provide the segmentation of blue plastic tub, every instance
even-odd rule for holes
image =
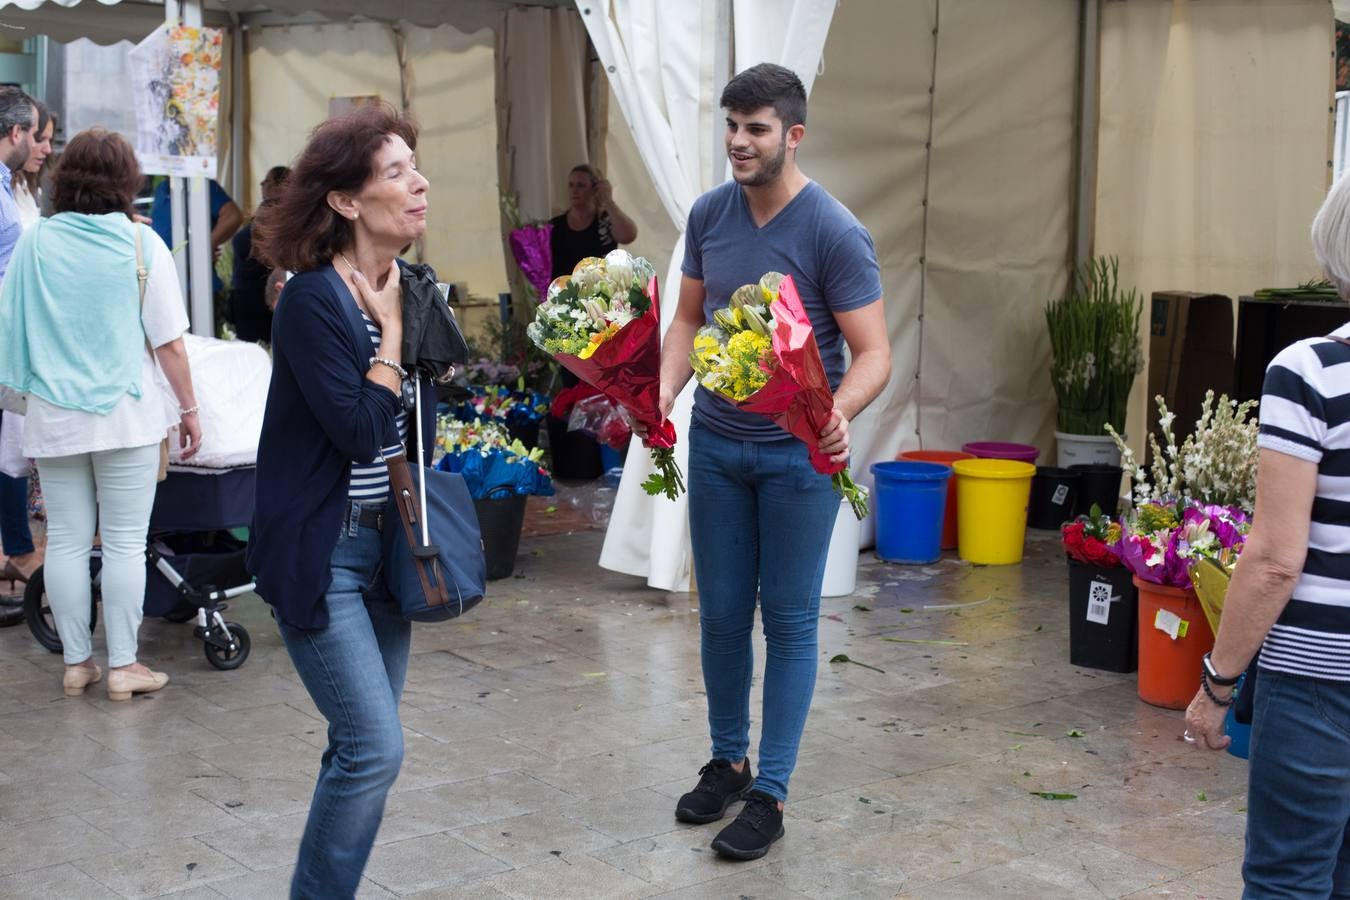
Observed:
[[[905,564],[927,564],[939,560],[948,481],[953,473],[950,466],[936,463],[900,460],[874,463],[870,468],[875,480],[876,555],[884,561]]]
[[[1225,720],[1224,732],[1230,737],[1230,744],[1226,751],[1237,758],[1248,759],[1249,749],[1251,728],[1250,724],[1243,724],[1236,722],[1234,715],[1234,708],[1229,706]],[[1236,690],[1241,691],[1245,679],[1245,674],[1239,681]]]

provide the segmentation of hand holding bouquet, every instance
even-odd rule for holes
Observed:
[[[836,463],[820,450],[820,434],[830,421],[834,408],[834,400],[812,327],[791,278],[772,271],[764,275],[757,284],[743,286],[734,291],[727,307],[714,312],[714,324],[702,327],[696,336],[690,359],[698,383],[747,411],[764,415],[807,444],[813,469],[822,474],[829,474],[836,493],[849,501],[857,518],[863,519],[869,511],[866,489],[855,484],[845,463]]]
[[[657,471],[642,485],[648,494],[664,493],[672,501],[684,490],[684,480],[674,458],[675,430],[659,408],[659,303],[654,268],[644,259],[616,249],[602,259],[591,257],[579,261],[572,274],[554,279],[526,332],[532,341],[575,375],[626,408],[646,431],[644,445],[651,449]]]

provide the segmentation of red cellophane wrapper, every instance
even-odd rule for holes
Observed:
[[[836,490],[849,501],[860,520],[868,513],[867,493],[853,482],[846,462],[833,462],[820,449],[820,433],[829,422],[834,406],[834,399],[812,326],[791,276],[786,276],[779,286],[778,300],[768,306],[775,322],[771,340],[776,364],[765,385],[747,399],[736,403],[738,408],[768,417],[784,430],[801,440],[807,447],[811,464],[818,473],[831,476]]]
[[[643,445],[654,451],[653,456],[664,476],[670,477],[674,463],[670,453],[676,442],[675,427],[660,411],[660,318],[657,279],[652,277],[645,292],[652,303],[644,314],[630,322],[597,348],[587,360],[571,354],[557,354],[554,358],[569,371],[627,409],[634,419],[648,431]],[[678,492],[673,485],[663,491],[672,499],[684,490],[682,478],[675,467],[674,474],[678,479]]]

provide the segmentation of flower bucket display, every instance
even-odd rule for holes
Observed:
[[[1039,456],[1040,452],[1038,448],[1032,445],[1011,442],[995,441],[966,442],[962,447],[962,451],[978,458],[991,459],[1005,459],[1034,464]]]
[[[437,468],[461,474],[473,500],[479,521],[488,581],[508,577],[513,573],[528,495],[552,496],[554,491],[550,475],[539,463],[543,451],[525,447],[519,440],[511,438],[503,424],[496,420],[464,422],[447,416],[438,418],[438,449],[444,453],[437,462]]]
[[[1026,517],[1031,481],[1036,469],[1031,463],[1001,459],[973,459],[955,462],[952,467],[958,479],[958,552],[961,559],[977,564],[994,565],[1014,564],[1021,561],[1025,542]]]
[[[941,550],[953,550],[957,548],[958,538],[958,508],[957,491],[958,481],[954,473],[947,483],[947,492],[941,538]],[[918,450],[902,452],[896,459],[937,463],[949,466],[956,461],[976,458],[970,454],[957,451],[933,450]]]
[[[1138,695],[1144,702],[1167,709],[1182,710],[1188,706],[1198,687],[1203,656],[1213,648],[1214,638],[1195,590],[1150,582],[1135,577],[1134,583],[1138,591],[1139,652]]]
[[[1138,656],[1137,592],[1130,571],[1124,567],[1112,547],[1119,541],[1122,526],[1095,506],[1089,513],[1063,525],[1061,531],[1069,572],[1070,664],[1102,670],[1126,673],[1136,671]]]

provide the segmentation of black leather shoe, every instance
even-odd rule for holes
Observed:
[[[16,625],[24,621],[24,613],[21,606],[16,608],[6,608],[0,609],[0,628],[9,627]]]
[[[741,861],[758,859],[766,854],[773,843],[784,835],[783,816],[776,799],[758,791],[751,791],[741,811],[733,822],[722,830],[710,845],[721,857]]]
[[[713,759],[699,770],[700,779],[694,790],[683,795],[677,803],[676,817],[679,821],[695,824],[704,824],[721,819],[729,805],[742,798],[751,789],[754,779],[747,759],[741,772],[737,772],[729,761],[722,759]]]

